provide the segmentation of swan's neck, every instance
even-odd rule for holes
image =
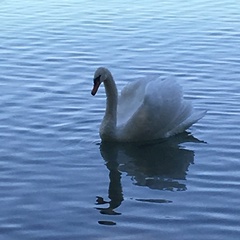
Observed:
[[[104,82],[105,90],[107,98],[106,101],[106,109],[104,117],[101,126],[100,131],[100,135],[103,141],[104,140],[113,140],[116,138],[116,134],[117,114],[118,94],[117,90],[116,85],[111,74],[109,74],[109,76]]]

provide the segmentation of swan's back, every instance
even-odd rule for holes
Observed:
[[[118,138],[122,141],[130,141],[149,140],[167,137],[182,132],[204,116],[205,112],[195,112],[190,101],[184,100],[181,86],[174,80],[168,79],[164,80],[158,79],[150,81],[146,80],[140,80],[129,84],[123,89],[119,98],[117,121],[118,125]]]

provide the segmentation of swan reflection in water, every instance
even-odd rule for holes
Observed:
[[[120,206],[123,200],[123,193],[121,183],[121,173],[124,172],[129,176],[131,176],[134,183],[139,186],[146,186],[152,189],[178,191],[182,191],[186,190],[186,185],[181,180],[185,181],[189,165],[194,162],[194,151],[186,149],[180,145],[181,143],[192,142],[198,143],[202,142],[186,132],[183,133],[160,142],[153,142],[150,144],[137,143],[133,144],[122,144],[102,142],[100,145],[100,151],[103,158],[106,162],[106,165],[109,171],[109,178],[110,180],[108,193],[110,201],[105,201],[103,197],[97,196],[97,205],[99,206],[104,204],[108,204],[108,207],[98,207],[97,209],[103,214],[115,215],[120,214],[113,210]],[[135,199],[141,201],[155,201],[152,199]],[[163,200],[156,200],[156,202],[167,202]]]

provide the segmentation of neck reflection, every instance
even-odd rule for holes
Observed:
[[[101,154],[106,163],[106,165],[109,171],[109,183],[108,196],[110,200],[106,201],[101,197],[97,197],[97,205],[109,204],[106,208],[100,207],[96,208],[103,214],[115,215],[120,214],[113,210],[120,206],[123,200],[123,192],[121,182],[121,173],[126,172],[128,176],[131,176],[135,185],[142,186],[146,186],[152,189],[176,191],[185,191],[187,188],[185,182],[189,165],[194,162],[194,151],[181,147],[180,143],[193,142],[202,142],[187,133],[184,133],[161,142],[155,142],[146,144],[142,143],[132,144],[101,143],[100,148]],[[148,201],[148,199],[141,199],[144,201]]]

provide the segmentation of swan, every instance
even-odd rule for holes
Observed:
[[[137,80],[127,84],[122,90],[120,96],[118,96],[117,88],[111,72],[106,67],[100,67],[95,71],[93,83],[93,88],[91,92],[93,96],[97,93],[99,86],[103,83],[105,88],[106,96],[106,110],[99,131],[102,141],[121,142],[132,142],[157,140],[162,138],[166,138],[185,131],[189,127],[200,119],[205,115],[206,111],[199,111],[194,110],[190,101],[184,100],[181,86],[174,80],[167,79],[163,80],[158,78],[154,80],[143,79]]]

